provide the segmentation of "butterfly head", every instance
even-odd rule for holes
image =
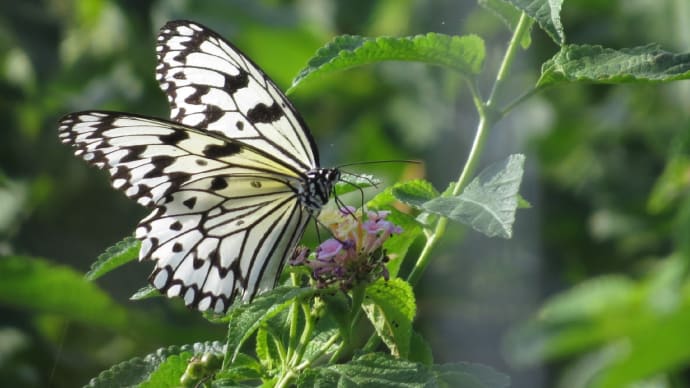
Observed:
[[[318,214],[322,207],[329,201],[330,195],[336,182],[340,180],[340,171],[335,168],[318,168],[310,170],[306,174],[306,181],[302,191],[299,194],[301,203],[313,214]]]

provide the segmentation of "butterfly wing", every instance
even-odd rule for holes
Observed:
[[[157,263],[150,279],[154,286],[170,297],[181,296],[187,305],[203,311],[209,309],[223,313],[237,296],[249,301],[254,295],[273,288],[286,259],[300,239],[310,215],[300,204],[295,193],[304,178],[299,173],[279,163],[272,157],[242,143],[180,124],[132,115],[109,112],[80,112],[67,115],[61,120],[59,138],[76,149],[75,154],[110,173],[113,186],[141,204],[153,208],[152,213],[140,223],[135,235],[143,240],[139,260],[150,259]]]
[[[171,105],[171,119],[182,124],[219,133],[229,138],[238,140],[277,157],[298,171],[305,171],[318,166],[318,153],[313,139],[306,125],[290,102],[269,78],[249,59],[236,48],[214,32],[190,21],[173,21],[166,24],[160,31],[156,48],[158,61],[156,77]]]

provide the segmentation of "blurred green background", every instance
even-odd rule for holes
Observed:
[[[506,346],[506,334],[533,316],[548,297],[603,274],[625,274],[637,285],[671,256],[679,263],[672,294],[683,294],[690,227],[690,202],[686,193],[690,178],[690,83],[612,86],[573,85],[551,89],[522,104],[493,130],[483,164],[520,152],[528,156],[521,193],[534,207],[518,212],[513,240],[489,239],[457,226],[450,227],[419,287],[417,325],[433,347],[437,362],[465,361],[484,363],[512,376],[515,387],[580,386],[572,376],[587,355],[617,340],[618,326],[611,328],[611,335],[595,339],[583,335],[569,350],[530,354],[525,344],[555,345],[537,329],[529,335],[515,334]],[[486,96],[510,33],[498,19],[472,1],[444,0],[265,0],[261,1],[181,0],[27,0],[19,2],[1,0],[0,11],[0,256],[34,256],[84,272],[105,248],[131,234],[146,211],[111,188],[105,174],[89,167],[56,139],[59,116],[77,110],[110,109],[161,117],[169,115],[166,100],[154,79],[156,30],[170,19],[190,19],[209,26],[234,43],[265,70],[284,91],[315,50],[338,34],[409,35],[431,32],[480,35],[487,43],[486,71],[479,84]],[[446,70],[413,63],[386,63],[331,75],[298,88],[290,97],[318,139],[323,166],[354,162],[391,159],[421,159],[425,167],[394,165],[361,167],[359,171],[378,175],[390,182],[423,176],[441,190],[460,173],[477,120],[470,97],[459,78]],[[114,363],[169,345],[223,337],[224,329],[207,323],[200,316],[169,300],[129,301],[128,297],[144,285],[152,264],[133,263],[98,280],[99,285],[137,318],[121,326],[75,323],[57,311],[42,311],[0,296],[0,380],[14,386],[78,386]],[[690,51],[690,4],[685,0],[567,0],[561,13],[568,41],[622,48],[657,42],[670,52]],[[502,97],[506,103],[537,82],[540,64],[559,48],[536,28],[532,47],[518,57],[510,79],[514,94]],[[662,386],[685,386],[683,375],[690,355],[683,355],[661,366]],[[663,341],[652,349],[651,357],[668,353]],[[586,303],[606,298],[595,291]],[[627,313],[620,319],[634,321],[640,317]],[[625,294],[641,293],[634,286]],[[659,305],[653,297],[648,306]]]

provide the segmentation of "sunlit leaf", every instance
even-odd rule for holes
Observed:
[[[561,45],[565,43],[565,36],[560,16],[563,0],[505,0],[532,18],[551,38],[556,44]]]
[[[537,85],[541,86],[569,82],[616,83],[637,82],[663,82],[690,78],[690,53],[677,54],[662,50],[657,44],[652,44],[644,46],[617,50],[600,46],[584,45],[566,45],[553,57],[543,64],[542,73]]]
[[[474,229],[490,237],[498,236],[509,239],[512,235],[512,228],[518,203],[518,192],[523,173],[524,155],[514,154],[501,162],[492,164],[479,174],[465,189],[459,196],[449,197],[439,197],[423,204],[424,209],[470,226]]]
[[[421,208],[423,204],[439,196],[438,191],[432,186],[430,182],[423,180],[414,180],[395,184],[392,189],[392,193],[399,201],[418,208]]]
[[[169,357],[185,353],[192,355],[200,356],[206,353],[211,353],[222,356],[224,352],[224,346],[219,342],[214,342],[198,343],[180,346],[171,346],[166,348],[162,348],[144,357],[137,357],[127,361],[114,365],[109,369],[100,373],[97,377],[94,378],[85,386],[93,388],[108,387],[137,386],[146,382],[151,376]],[[175,371],[178,365],[171,365]],[[165,377],[168,373],[164,373],[161,378]]]
[[[358,66],[385,61],[410,61],[421,62],[448,67],[463,74],[469,75],[478,74],[481,70],[485,54],[484,44],[481,38],[473,35],[463,36],[452,36],[435,33],[408,37],[384,37],[372,38],[347,35],[339,36],[318,51],[303,70],[301,70],[294,80],[289,92],[305,80],[331,72],[344,70]]]
[[[339,364],[318,368],[313,368],[300,375],[297,386],[306,387],[389,387],[418,387],[435,386],[435,375],[426,367],[420,364],[393,358],[383,354],[376,353],[365,355],[345,364]]]
[[[130,236],[125,238],[111,247],[107,248],[105,252],[98,256],[97,260],[93,263],[89,272],[85,275],[86,279],[92,281],[117,268],[137,258],[139,254],[139,250],[141,242],[133,237]]]
[[[410,285],[399,277],[388,281],[381,279],[367,287],[366,294],[362,307],[379,336],[389,348],[394,356],[408,358],[412,328],[412,321],[416,313],[414,294]]]

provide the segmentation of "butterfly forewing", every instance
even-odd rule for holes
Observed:
[[[165,24],[158,37],[157,50],[158,62],[156,76],[171,105],[171,119],[186,125],[219,133],[275,155],[280,155],[281,160],[298,170],[307,170],[318,165],[318,157],[314,142],[303,121],[291,104],[268,77],[236,48],[211,31],[191,22],[175,21]]]

